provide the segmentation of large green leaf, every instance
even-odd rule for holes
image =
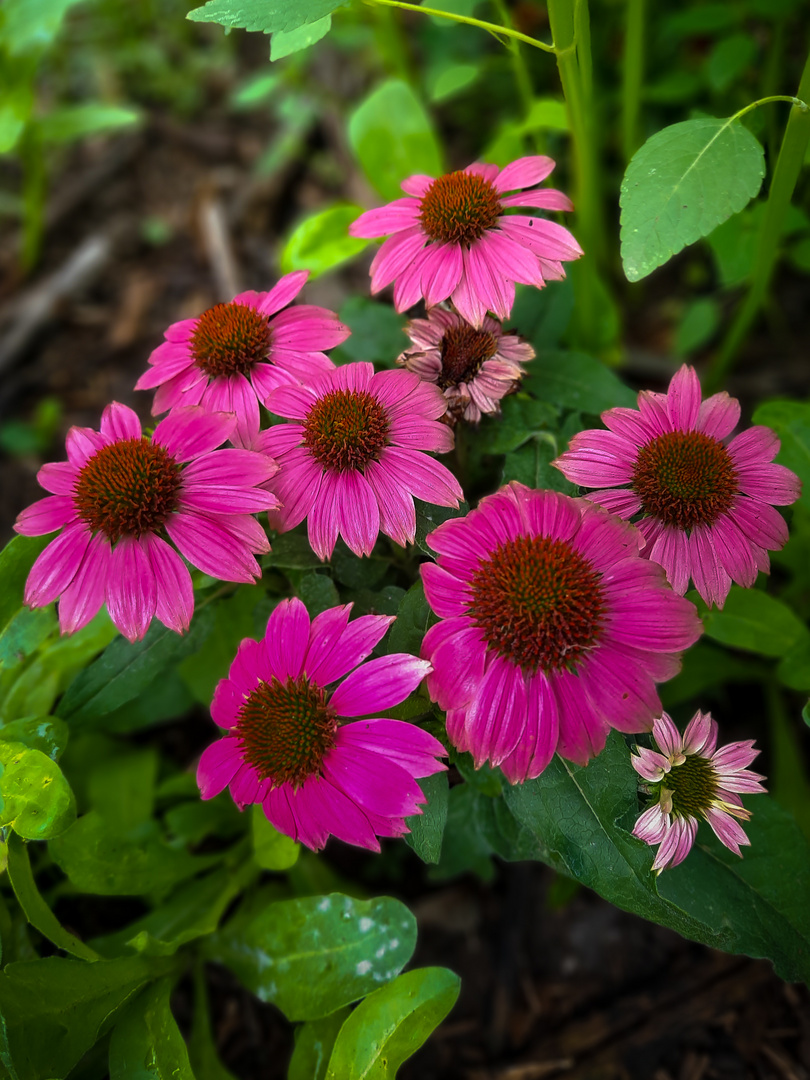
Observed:
[[[304,1023],[295,1030],[295,1046],[288,1070],[287,1080],[325,1080],[334,1044],[343,1024],[349,1014],[349,1008],[345,1007],[321,1019]]]
[[[755,136],[736,119],[698,118],[672,125],[653,135],[636,153],[630,162],[621,186],[621,250],[625,274],[630,281],[639,281],[686,246],[707,235],[718,225],[742,209],[759,191],[765,172],[763,149]]]
[[[783,657],[796,646],[810,641],[810,633],[805,625],[789,607],[778,599],[758,590],[732,586],[723,608],[709,610],[703,602],[698,602],[698,608],[704,622],[706,636],[729,646],[772,657]]]
[[[421,103],[407,83],[393,79],[385,82],[374,90],[356,109],[349,120],[348,136],[353,151],[370,182],[383,198],[392,200],[402,197],[400,182],[412,174],[425,174],[436,177],[444,172],[440,147],[429,118]]]
[[[267,818],[261,805],[254,804],[251,817],[251,830],[254,858],[260,868],[276,871],[283,871],[294,865],[300,855],[300,845],[288,836],[279,832]]]
[[[143,992],[125,1009],[115,1025],[110,1043],[109,1054],[110,1080],[194,1080],[186,1045],[171,1012],[170,1003],[172,979],[163,979]]]
[[[540,778],[505,790],[506,803],[519,822],[535,836],[537,857],[590,888],[618,907],[674,929],[686,937],[726,951],[771,959],[781,977],[789,981],[810,979],[810,909],[806,903],[810,890],[810,847],[791,817],[766,796],[751,797],[752,820],[745,827],[751,842],[741,859],[720,844],[706,825],[701,824],[697,843],[683,864],[656,877],[651,873],[652,849],[630,835],[639,813],[636,776],[625,741],[613,732],[604,751],[586,767],[578,767],[555,757]]]
[[[139,957],[91,963],[50,957],[46,959],[8,964],[0,976],[0,1057],[14,1080],[61,1080],[110,1026],[118,1009],[151,980],[164,974],[173,962],[161,959],[147,960]]]
[[[315,278],[359,254],[370,243],[366,239],[351,237],[348,232],[349,225],[362,213],[362,208],[352,204],[337,204],[308,217],[297,226],[288,238],[281,255],[281,268],[283,273],[304,269],[310,271],[310,280]]]
[[[307,48],[323,38],[331,28],[331,13],[322,18],[299,27],[290,31],[277,31],[272,34],[270,56],[272,62]]]
[[[344,4],[345,0],[250,0],[209,0],[204,5],[189,12],[187,18],[194,21],[215,22],[227,27],[238,28],[266,33],[293,31],[299,27],[319,21]]]
[[[35,883],[26,846],[19,838],[12,836],[9,843],[8,858],[8,875],[18,901],[28,922],[57,947],[80,959],[92,961],[100,958],[97,953],[64,928],[43,899]]]
[[[0,741],[20,743],[29,748],[40,750],[54,761],[58,761],[67,743],[69,731],[68,725],[57,717],[45,716],[25,718],[12,721],[0,727]]]
[[[125,834],[115,829],[115,823],[106,821],[98,812],[92,811],[75,822],[72,827],[50,842],[49,849],[53,859],[79,890],[97,895],[140,895],[167,889],[216,863],[218,856],[193,856],[184,849],[176,850],[163,840],[156,822],[147,822]]]
[[[408,972],[366,998],[344,1023],[336,1040],[325,1080],[393,1080],[401,1064],[418,1049],[454,1006],[460,990],[460,978],[445,968],[425,968]]]
[[[397,975],[412,954],[416,937],[415,919],[404,905],[388,896],[362,901],[336,893],[277,902],[265,907],[251,921],[231,931],[227,926],[204,945],[206,958],[226,964],[261,1000],[275,1003],[291,1020],[308,1020],[320,1018],[361,997]]]
[[[60,701],[57,711],[58,715],[73,725],[88,723],[117,709],[135,698],[169,667],[200,649],[214,625],[212,604],[195,613],[190,630],[185,636],[179,635],[155,620],[142,641],[133,644],[121,637],[116,638],[98,659],[75,678]]]
[[[436,864],[440,861],[444,831],[446,826],[448,811],[449,789],[447,773],[443,772],[421,779],[419,783],[427,799],[427,804],[423,806],[421,814],[408,817],[407,822],[410,832],[404,835],[405,841],[415,852],[423,862]]]
[[[0,742],[0,826],[10,825],[17,834],[28,840],[42,840],[60,836],[76,821],[76,806],[73,793],[59,766],[47,754],[19,743]]]
[[[560,351],[548,351],[540,354],[531,364],[524,386],[537,400],[582,413],[598,415],[605,410],[617,406],[634,407],[638,396],[600,361],[584,353]]]

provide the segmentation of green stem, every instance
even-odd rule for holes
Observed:
[[[623,65],[622,100],[622,142],[624,159],[628,163],[639,144],[639,131],[640,99],[643,77],[645,14],[645,0],[627,0]]]
[[[805,103],[810,97],[810,52],[803,71],[796,98],[777,95],[762,99],[740,111],[737,118],[756,106],[772,101],[787,101],[793,104],[788,120],[772,179],[765,211],[758,238],[750,287],[720,348],[709,366],[705,381],[707,392],[717,389],[733,366],[739,349],[759,312],[765,298],[777,258],[785,219],[810,139],[810,109]]]
[[[573,144],[575,169],[575,199],[578,227],[578,238],[585,252],[585,263],[578,271],[580,284],[579,305],[581,316],[581,340],[584,345],[594,345],[597,333],[598,282],[596,278],[596,267],[602,253],[602,246],[597,167],[593,129],[591,81],[591,66],[586,0],[548,0],[549,20],[557,51],[558,71],[566,102]]]
[[[534,98],[532,85],[528,67],[520,50],[520,42],[514,39],[510,39],[507,44],[511,57],[511,61],[518,91],[524,110],[527,119],[530,114]],[[498,16],[505,28],[513,29],[510,15],[505,0],[493,0],[493,4]]]
[[[372,6],[379,5],[404,9],[426,15],[431,15],[464,24],[475,26],[499,37],[505,37],[520,41],[533,47],[552,54],[557,51],[554,45],[541,42],[512,28],[498,25],[474,18],[406,2],[402,0],[364,0]]]
[[[375,11],[375,35],[377,46],[386,68],[389,72],[398,76],[409,84],[413,84],[414,78],[409,61],[409,52],[407,43],[402,33],[392,10],[387,7],[378,7]]]

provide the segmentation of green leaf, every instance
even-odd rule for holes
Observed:
[[[433,557],[435,552],[427,545],[426,537],[443,522],[453,518],[463,516],[469,512],[469,505],[464,501],[457,508],[441,507],[415,500],[416,514],[416,524],[415,545],[425,553]]]
[[[125,834],[116,830],[115,825],[104,820],[95,810],[75,821],[72,827],[50,842],[48,850],[56,863],[80,891],[101,895],[136,896],[167,889],[216,863],[218,856],[194,856],[183,850],[177,850],[168,845],[160,834],[157,822],[151,821]]]
[[[135,109],[106,105],[102,103],[85,103],[80,105],[62,106],[51,111],[37,123],[39,135],[43,142],[57,144],[71,142],[87,136],[131,126],[138,124],[142,115]]]
[[[0,795],[2,802],[0,813],[0,826],[9,825],[19,835],[26,839],[41,840],[59,836],[74,823],[76,815],[76,807],[73,793],[59,766],[49,757],[39,750],[26,747],[21,744],[0,742],[0,762],[2,769],[0,776]]]
[[[211,605],[214,611],[213,625],[206,634],[204,642],[190,655],[185,654],[178,666],[177,670],[186,687],[197,702],[208,709],[218,682],[227,676],[242,638],[254,636],[254,611],[266,597],[264,591],[252,585],[242,585],[230,596]]]
[[[236,1080],[232,1073],[223,1066],[218,1057],[216,1044],[211,1029],[205,971],[202,963],[198,961],[195,965],[194,976],[194,1015],[188,1045],[189,1057],[196,1080]]]
[[[324,37],[331,28],[331,13],[322,18],[299,27],[290,31],[276,31],[272,36],[271,41],[270,60],[275,61],[309,47]]]
[[[68,741],[69,727],[57,717],[31,717],[12,721],[0,727],[0,741],[20,743],[28,748],[40,750],[54,761],[58,761]]]
[[[296,569],[304,569],[322,567],[323,563],[314,553],[309,543],[305,532],[293,532],[276,536],[272,542],[272,552],[263,558],[262,562],[263,568]]]
[[[171,1012],[170,1003],[172,979],[163,979],[143,992],[125,1009],[115,1025],[110,1043],[109,1056],[110,1080],[194,1080],[185,1043]]]
[[[555,407],[547,402],[538,400],[525,393],[519,393],[507,397],[503,403],[501,416],[488,416],[483,419],[477,435],[477,446],[485,453],[495,454],[508,453],[517,449],[539,432],[556,427],[559,413]]]
[[[339,317],[352,331],[351,337],[330,354],[337,364],[350,361],[369,361],[383,367],[394,367],[396,359],[409,342],[404,333],[405,318],[396,312],[392,306],[359,296],[348,299],[339,309]]]
[[[474,825],[477,800],[482,797],[470,783],[456,785],[450,789],[447,817],[440,860],[438,865],[430,869],[428,876],[431,881],[441,881],[454,878],[465,872],[473,872],[485,881],[491,880],[494,874],[491,846]]]
[[[0,632],[4,631],[15,615],[22,608],[24,586],[34,562],[53,537],[41,537],[31,538],[17,535],[0,552],[0,579],[3,583],[3,587],[0,591]]]
[[[733,119],[700,118],[681,122],[656,133],[638,150],[630,162],[621,186],[621,251],[625,273],[629,281],[639,281],[686,246],[707,235],[719,224],[742,209],[759,191],[765,172],[763,150],[757,139],[746,127]]]
[[[397,975],[414,951],[417,924],[406,906],[388,896],[363,902],[338,893],[276,902],[266,907],[237,933],[230,933],[227,926],[205,944],[206,957],[230,967],[240,979],[262,1001],[275,1003],[290,1020],[308,1020],[320,1018],[355,1000]]]
[[[183,884],[166,900],[162,902],[151,912],[119,931],[94,939],[93,946],[102,956],[111,958],[133,952],[149,955],[172,955],[182,946],[195,939],[212,933],[216,930],[224,911],[243,886],[242,875],[235,874],[227,868],[220,868],[205,877]]]
[[[137,957],[91,963],[84,961],[50,957],[46,959],[8,964],[0,977],[0,1055],[13,1080],[51,1080],[65,1077],[81,1058],[110,1027],[118,1010],[149,981],[165,973],[170,962]]]
[[[710,694],[724,694],[727,684],[756,681],[764,675],[764,670],[749,657],[743,658],[710,644],[704,638],[683,655],[682,671],[673,679],[660,687],[659,692],[664,706],[669,712],[676,706],[685,702],[693,702],[697,708],[701,697]]]
[[[254,859],[262,869],[277,871],[287,870],[294,865],[300,855],[300,845],[289,837],[279,832],[267,818],[260,804],[253,804],[251,828]]]
[[[181,636],[154,620],[143,640],[134,644],[120,637],[116,638],[98,659],[76,677],[67,690],[59,704],[57,714],[74,725],[86,723],[112,712],[134,699],[159,675],[171,666],[200,649],[215,623],[211,604],[195,613],[190,630],[185,636]]]
[[[705,297],[692,301],[687,305],[675,335],[674,350],[678,356],[687,356],[707,344],[714,335],[720,323],[721,314],[718,302],[711,298]]]
[[[296,227],[286,242],[281,255],[281,268],[283,273],[299,270],[309,270],[311,280],[356,256],[368,246],[369,240],[348,236],[349,225],[363,212],[361,207],[351,204],[337,204],[308,217]]]
[[[137,749],[130,747],[126,753],[106,758],[101,765],[90,773],[87,783],[88,795],[93,808],[107,821],[114,821],[117,829],[125,832],[150,819],[154,811],[155,789],[158,766],[158,753],[155,747]]]
[[[448,814],[449,786],[447,772],[441,772],[418,780],[427,800],[421,814],[412,816],[406,819],[410,832],[403,835],[406,842],[424,863],[436,864],[440,861],[443,837]]]
[[[295,591],[307,608],[310,615],[314,616],[340,603],[340,597],[332,578],[326,573],[311,572],[302,575]]]
[[[419,655],[423,637],[427,630],[431,614],[425,595],[421,579],[418,579],[408,590],[402,600],[388,638],[388,652],[393,653],[408,653],[415,656]]]
[[[350,118],[348,128],[349,142],[356,157],[371,183],[383,198],[392,200],[403,196],[399,185],[405,178],[416,173],[438,176],[444,172],[440,147],[427,114],[411,87],[399,80],[389,80],[378,87],[363,101]]]
[[[539,489],[546,488],[575,496],[578,489],[551,463],[565,448],[563,443],[550,433],[543,433],[535,436],[525,445],[506,455],[501,480],[503,484],[516,480],[532,488]]]
[[[708,609],[704,603],[698,602],[698,609],[703,619],[706,636],[728,646],[772,657],[783,656],[799,643],[810,638],[810,633],[802,622],[789,607],[777,599],[761,591],[732,586],[722,610]]]
[[[780,436],[781,448],[776,458],[778,462],[793,470],[802,480],[802,492],[800,500],[804,506],[810,507],[810,403],[777,399],[765,402],[758,407],[753,415],[753,422],[770,427]]]
[[[560,407],[596,416],[607,409],[617,406],[635,407],[637,395],[601,362],[586,354],[575,352],[551,351],[541,353],[531,364],[528,375],[524,381],[524,386],[538,401],[549,402]]]
[[[455,1005],[460,989],[460,978],[445,968],[423,968],[401,975],[393,982],[369,995],[353,1012],[343,1025],[335,1043],[326,1077],[331,1080],[393,1080],[401,1064],[419,1048]]]
[[[697,843],[684,863],[657,876],[651,873],[653,850],[630,835],[639,814],[637,778],[624,740],[613,731],[603,752],[583,768],[555,757],[540,778],[505,789],[505,802],[518,821],[534,834],[539,859],[594,890],[614,905],[678,931],[684,936],[719,949],[773,960],[778,974],[785,980],[806,980],[810,975],[810,912],[805,901],[810,892],[810,848],[792,818],[762,794],[751,798],[752,820],[745,825],[751,843],[742,860],[719,843],[705,824],[700,825]]]
[[[28,52],[41,50],[50,45],[59,33],[66,12],[80,0],[38,0],[33,6],[29,0],[5,0],[3,7],[3,19],[0,37],[8,46],[11,55],[18,55]]]
[[[304,1023],[295,1030],[295,1045],[288,1069],[287,1080],[324,1080],[334,1045],[343,1024],[349,1014],[349,1010],[347,1006],[321,1019]]]
[[[204,5],[189,12],[187,18],[193,21],[215,22],[227,27],[238,28],[266,33],[289,32],[308,24],[316,23],[344,4],[347,0],[295,0],[294,4],[288,0],[209,0]]]
[[[97,960],[100,955],[64,928],[41,896],[35,883],[26,846],[18,837],[12,836],[9,841],[8,858],[8,875],[16,897],[27,920],[55,946],[80,959],[91,961]]]
[[[45,608],[35,609],[21,609],[12,618],[6,628],[0,634],[0,670],[7,671],[19,665],[30,655],[50,636],[57,630],[58,623],[54,609],[50,606]]]
[[[24,129],[27,117],[14,104],[6,103],[0,103],[0,154],[6,154],[14,149]]]
[[[810,690],[810,634],[800,640],[783,658],[777,668],[777,677],[784,685],[797,690]]]
[[[563,281],[554,283],[554,287],[542,290],[519,284],[516,289],[516,299],[509,320],[504,324],[504,328],[519,333],[530,341],[539,353],[556,346],[568,328],[574,309],[574,292],[571,279],[568,275]]]
[[[442,63],[440,67],[430,72],[427,80],[428,86],[428,96],[431,102],[437,103],[451,98],[464,89],[472,85],[483,71],[482,65],[470,63],[458,63],[451,61]]]

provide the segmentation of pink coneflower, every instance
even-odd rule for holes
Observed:
[[[415,319],[408,324],[407,333],[414,345],[399,356],[397,362],[427,381],[437,384],[447,398],[449,415],[455,421],[460,418],[476,424],[483,414],[499,413],[501,399],[516,388],[524,373],[522,365],[533,359],[535,352],[531,345],[512,332],[504,333],[500,323],[486,316],[480,328],[474,327],[456,313],[440,308],[432,308],[425,319]]]
[[[657,872],[682,862],[693,846],[700,818],[708,822],[720,841],[737,855],[741,855],[740,845],[750,845],[747,835],[734,819],[747,820],[752,816],[742,805],[739,793],[765,793],[760,782],[764,777],[746,769],[760,752],[753,749],[753,740],[731,743],[717,751],[717,725],[710,715],[697,711],[682,736],[666,712],[653,723],[653,735],[659,751],[637,747],[638,754],[632,756],[633,767],[646,782],[643,787],[656,801],[640,815],[632,834],[650,845],[660,844],[652,869]]]
[[[340,721],[385,711],[402,702],[430,670],[430,664],[404,654],[390,654],[361,665],[385,633],[393,618],[369,615],[348,623],[351,605],[331,608],[311,620],[301,600],[283,600],[271,614],[263,641],[243,640],[227,678],[219,682],[211,708],[212,717],[228,734],[203,752],[196,775],[203,799],[209,799],[228,787],[239,808],[258,802],[275,828],[315,850],[323,847],[330,833],[351,844],[379,851],[378,836],[399,836],[409,831],[403,819],[420,812],[425,798],[416,780],[446,768],[437,758],[447,754],[440,742],[415,725],[377,717],[344,724]]]
[[[370,265],[373,294],[395,281],[394,300],[397,311],[405,311],[423,297],[429,308],[449,298],[462,316],[475,326],[481,326],[488,310],[505,320],[513,307],[516,282],[542,287],[546,281],[565,278],[562,263],[582,256],[581,248],[568,230],[546,219],[509,213],[512,208],[525,206],[553,210],[572,210],[570,199],[559,191],[534,187],[549,176],[556,163],[549,157],[537,156],[521,158],[501,169],[494,165],[478,163],[436,178],[414,174],[400,185],[408,196],[361,215],[349,228],[350,235],[367,238],[389,236]]]
[[[288,308],[305,283],[308,271],[299,271],[283,276],[269,293],[245,292],[204,312],[201,316],[175,323],[165,331],[166,341],[155,349],[148,360],[151,367],[136,383],[135,389],[156,389],[152,411],[155,416],[173,407],[201,404],[207,411],[232,411],[238,418],[233,440],[251,449],[259,430],[259,406],[277,386],[308,380],[334,367],[324,352],[343,342],[351,333],[331,310],[304,304]]]
[[[754,584],[759,570],[769,572],[768,550],[779,550],[789,538],[784,519],[772,506],[790,504],[800,496],[800,481],[788,468],[771,462],[781,444],[773,431],[761,425],[750,428],[724,443],[740,419],[740,403],[723,391],[701,403],[701,386],[694,370],[684,364],[671,381],[667,394],[645,391],[638,395],[638,410],[614,407],[601,415],[609,431],[589,430],[577,434],[555,464],[574,484],[601,489],[586,496],[624,518],[642,515],[636,524],[646,538],[642,555],[662,565],[676,593],[685,594],[690,578],[707,604],[722,607],[732,582],[748,587]]]
[[[278,505],[278,499],[262,487],[278,468],[267,456],[242,449],[215,449],[231,436],[236,421],[232,414],[208,413],[200,406],[176,410],[158,424],[151,438],[144,436],[135,412],[116,402],[104,409],[100,429],[71,427],[66,442],[68,461],[43,465],[38,474],[40,485],[53,494],[33,504],[19,515],[15,530],[31,537],[62,530],[36,560],[26,583],[24,603],[39,608],[59,598],[59,620],[63,634],[79,630],[106,604],[113,623],[131,642],[142,638],[154,617],[178,633],[188,628],[194,605],[191,576],[179,554],[166,541],[167,537],[192,565],[221,580],[251,582],[262,573],[253,555],[270,551],[266,536],[252,514]]]
[[[434,665],[427,684],[433,699],[447,712],[447,734],[458,749],[471,752],[477,767],[487,760],[500,767],[513,784],[539,775],[556,752],[582,764],[602,749],[611,726],[625,732],[648,730],[661,707],[654,683],[671,678],[680,669],[679,653],[695,642],[703,629],[692,604],[671,592],[661,568],[639,557],[640,534],[633,527],[587,502],[549,491],[533,491],[513,481],[464,517],[447,521],[426,537],[438,554],[437,564],[423,564],[421,571],[428,602],[442,621],[427,631],[421,654]]]
[[[271,516],[271,525],[287,531],[307,517],[310,546],[321,559],[330,557],[339,534],[357,555],[369,555],[380,531],[402,545],[414,540],[416,524],[413,497],[441,506],[457,506],[464,493],[448,469],[421,451],[447,451],[453,447],[452,431],[436,419],[445,412],[446,402],[440,390],[407,371],[382,371],[375,374],[372,364],[360,362],[344,365],[306,386],[280,388],[268,397],[268,410],[295,422],[271,427],[259,437],[259,446],[278,460],[280,471],[272,485],[283,506]]]

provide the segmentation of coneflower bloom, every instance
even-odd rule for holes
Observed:
[[[460,418],[476,424],[482,415],[500,412],[500,399],[516,388],[524,372],[522,365],[533,359],[536,351],[514,332],[504,332],[499,322],[487,316],[479,329],[473,326],[456,313],[442,308],[431,308],[426,319],[413,319],[405,330],[414,345],[399,356],[397,362],[427,381],[437,384],[447,398],[450,417],[455,421]]]
[[[210,799],[228,786],[238,807],[260,802],[268,819],[279,831],[315,850],[322,848],[330,834],[351,844],[379,851],[379,836],[400,836],[409,831],[404,819],[420,812],[425,798],[416,780],[446,768],[438,759],[447,753],[439,741],[413,724],[373,716],[403,702],[430,670],[430,664],[405,654],[390,654],[363,664],[392,622],[391,617],[367,615],[348,623],[351,605],[331,608],[311,620],[301,600],[282,600],[270,616],[263,641],[243,640],[227,678],[218,683],[211,709],[212,718],[228,733],[203,752],[196,775],[203,799]],[[344,720],[372,716],[347,724]]]
[[[414,541],[416,522],[413,497],[433,504],[456,507],[463,498],[461,487],[447,468],[422,451],[447,451],[453,447],[453,431],[436,419],[445,413],[446,401],[440,390],[408,371],[375,371],[371,363],[360,362],[343,365],[306,386],[285,386],[273,392],[266,403],[270,411],[293,422],[270,427],[260,435],[257,446],[278,460],[280,471],[271,484],[283,505],[269,517],[273,526],[287,531],[307,517],[309,543],[321,560],[330,557],[339,534],[357,555],[369,555],[380,531],[402,545]]]
[[[442,621],[427,630],[421,654],[434,665],[426,683],[431,696],[447,713],[447,735],[458,749],[471,752],[477,767],[486,761],[499,765],[512,784],[540,774],[555,752],[582,764],[603,749],[610,727],[626,732],[648,731],[661,708],[655,684],[672,677],[680,668],[679,654],[697,640],[703,628],[693,605],[670,590],[662,569],[639,556],[640,535],[635,528],[590,503],[549,491],[535,491],[513,481],[463,518],[450,519],[428,535],[427,542],[438,554],[437,563],[421,565],[427,601]]]
[[[361,215],[348,229],[356,237],[388,237],[371,264],[371,285],[373,294],[395,281],[394,300],[397,311],[405,311],[423,297],[428,308],[450,298],[460,314],[474,326],[481,326],[488,310],[506,320],[514,303],[516,282],[542,287],[547,281],[565,278],[562,263],[582,256],[582,250],[568,229],[546,219],[510,212],[519,206],[561,211],[572,210],[570,199],[559,191],[535,187],[551,173],[555,164],[550,157],[535,156],[518,159],[500,170],[496,165],[477,163],[434,179],[424,175],[412,175],[401,184],[407,196]]]
[[[554,464],[574,483],[597,490],[586,496],[624,518],[634,518],[646,541],[641,554],[662,565],[673,588],[681,595],[686,592],[690,579],[707,604],[722,607],[732,582],[748,587],[754,584],[759,570],[769,572],[768,550],[779,550],[789,538],[786,523],[774,506],[792,504],[800,495],[800,481],[792,471],[772,461],[781,444],[772,429],[754,425],[726,442],[740,418],[740,403],[723,391],[701,402],[701,387],[695,370],[684,364],[671,381],[667,394],[645,391],[638,395],[638,410],[614,407],[601,415],[609,431],[587,430],[577,434]]]
[[[270,551],[266,535],[252,514],[278,506],[278,499],[262,487],[278,468],[268,456],[242,449],[216,449],[231,436],[236,422],[232,414],[209,413],[199,406],[176,410],[158,424],[151,438],[143,435],[137,415],[123,404],[113,403],[103,411],[100,430],[71,427],[66,442],[68,461],[43,465],[37,479],[50,494],[21,513],[14,528],[23,535],[36,536],[62,530],[35,561],[27,581],[23,600],[29,607],[41,607],[59,598],[59,621],[63,634],[79,630],[106,604],[113,623],[131,642],[142,638],[154,617],[178,633],[188,628],[194,605],[191,577],[181,555],[205,573],[226,581],[253,582],[262,572],[253,555]]]
[[[717,750],[717,725],[710,715],[697,711],[682,736],[666,712],[653,723],[653,736],[658,747],[657,751],[639,747],[632,757],[633,767],[645,782],[643,788],[655,801],[640,815],[632,834],[650,845],[660,844],[652,868],[658,873],[683,861],[693,846],[700,818],[707,821],[721,842],[734,853],[741,856],[740,845],[749,845],[750,841],[735,819],[746,821],[752,815],[742,805],[740,793],[765,793],[760,782],[764,777],[746,769],[760,752],[753,749],[753,740],[731,743]]]
[[[148,362],[151,368],[136,382],[136,390],[156,389],[152,410],[154,416],[176,407],[201,404],[207,411],[231,411],[238,417],[233,441],[251,449],[260,428],[259,404],[279,385],[306,381],[334,367],[325,352],[346,340],[350,332],[329,309],[308,305],[289,307],[309,276],[305,270],[284,275],[269,292],[244,291],[230,302],[215,305],[200,316],[175,323],[164,332],[166,340],[153,351]]]

